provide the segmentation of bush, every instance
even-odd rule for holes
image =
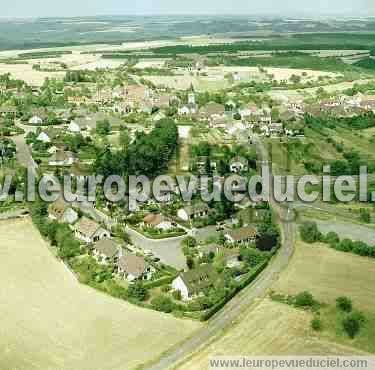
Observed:
[[[128,293],[129,297],[133,298],[139,301],[142,301],[146,300],[147,296],[147,291],[145,287],[143,286],[142,282],[137,282],[135,283],[130,285],[128,289]]]
[[[348,312],[348,313],[352,311],[352,302],[349,298],[345,297],[340,297],[336,299],[336,304],[338,309],[344,312]]]
[[[306,291],[301,293],[300,293],[294,297],[294,305],[298,307],[313,307],[315,303],[315,301],[311,293],[310,293]]]
[[[181,300],[182,298],[181,296],[181,292],[179,291],[173,291],[172,295],[175,300]]]
[[[350,315],[343,319],[342,324],[344,330],[352,340],[354,338],[360,331],[361,323],[358,317],[354,315]]]
[[[311,324],[311,328],[315,331],[320,331],[322,328],[322,323],[320,319],[316,317],[317,318],[312,319]]]
[[[316,222],[312,222],[308,221],[310,222],[304,222],[300,227],[300,234],[303,241],[307,243],[313,243],[317,242],[322,239],[321,238],[321,234],[318,229]]]
[[[334,232],[330,232],[325,236],[324,241],[334,248],[340,243],[340,240],[338,234]]]
[[[169,313],[173,311],[174,307],[174,305],[171,299],[168,297],[164,295],[160,295],[156,297],[151,301],[151,303],[152,307],[156,310],[162,312]]]

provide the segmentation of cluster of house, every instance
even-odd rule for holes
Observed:
[[[78,214],[71,205],[60,198],[49,206],[48,211],[49,218],[54,221],[61,223],[65,223],[69,225],[73,231],[76,238],[82,242],[92,246],[93,254],[98,263],[114,266],[116,272],[120,276],[130,282],[141,280],[150,280],[155,272],[155,268],[146,261],[145,258],[129,252],[125,252],[123,248],[111,238],[111,232],[96,222],[86,217],[79,218]]]
[[[206,255],[215,255],[219,254],[223,257],[224,263],[227,268],[234,268],[241,265],[240,256],[240,246],[254,243],[256,238],[257,233],[255,228],[251,226],[246,226],[241,228],[232,230],[225,234],[225,236],[227,243],[230,248],[215,244],[211,244],[199,247],[199,256],[203,257]],[[191,270],[181,273],[172,281],[172,289],[176,291],[180,292],[182,299],[187,300],[193,299],[200,295],[206,289],[213,286],[218,278],[218,274],[212,265],[213,264],[203,264]]]

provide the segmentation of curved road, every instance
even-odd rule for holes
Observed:
[[[258,278],[230,301],[226,305],[221,311],[208,321],[207,325],[198,330],[194,335],[183,342],[178,346],[164,353],[157,361],[150,365],[145,366],[144,369],[151,370],[165,370],[178,363],[186,357],[194,352],[222,330],[232,324],[245,309],[253,303],[255,299],[264,297],[270,287],[282,271],[288,264],[293,253],[294,219],[294,215],[290,203],[286,208],[279,204],[271,197],[270,205],[278,217],[282,232],[282,246],[277,254],[273,259],[268,266]],[[264,164],[268,164],[268,153],[260,141],[256,140],[258,152]]]

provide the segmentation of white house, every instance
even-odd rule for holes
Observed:
[[[49,162],[48,161],[49,166],[69,166],[73,165],[76,160],[74,153],[67,151],[62,150],[58,150],[50,157]]]
[[[172,290],[181,292],[181,297],[185,300],[189,300],[194,298],[200,295],[204,289],[208,288],[213,285],[217,277],[217,274],[214,269],[212,265],[208,264],[198,266],[196,269],[181,273],[177,278],[173,280],[172,285]]]
[[[193,205],[182,208],[178,210],[177,215],[181,220],[186,221],[192,220],[196,218],[200,218],[205,217],[209,214],[209,209],[208,205],[202,202],[203,203],[198,203]]]
[[[197,108],[196,104],[186,104],[188,105],[184,105],[178,109],[178,114],[182,116],[193,115],[197,113]]]
[[[47,133],[43,132],[41,132],[37,137],[36,139],[39,141],[43,142],[44,143],[50,143],[51,141],[51,140]]]
[[[80,126],[74,121],[71,121],[67,128],[68,130],[69,131],[73,133],[79,133],[81,130]]]
[[[110,232],[102,227],[96,222],[85,217],[83,217],[74,227],[75,236],[79,239],[87,243],[91,243],[95,242],[104,238],[110,238]]]
[[[41,117],[34,115],[36,116],[32,116],[29,120],[28,123],[34,125],[42,125],[43,121]]]
[[[230,170],[233,173],[240,173],[248,170],[248,161],[244,158],[237,156],[231,160],[229,164]]]

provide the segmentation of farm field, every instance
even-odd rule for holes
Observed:
[[[182,90],[186,90],[193,84],[196,89],[200,91],[213,91],[230,87],[233,84],[225,77],[229,74],[237,73],[240,79],[235,83],[244,83],[252,81],[256,81],[260,82],[269,80],[268,75],[273,75],[273,79],[279,81],[288,80],[293,75],[301,76],[303,82],[314,81],[321,77],[326,77],[333,78],[339,76],[338,74],[327,72],[318,71],[287,68],[267,68],[265,72],[260,72],[258,67],[209,67],[204,70],[205,76],[192,76],[188,74],[173,76],[143,76],[143,78],[150,81],[156,85],[163,85],[170,88],[174,88]]]
[[[32,69],[32,64],[0,64],[0,75],[3,74],[10,73],[13,78],[23,80],[29,84],[37,86],[42,86],[46,78],[52,78],[61,79],[65,76],[65,72],[43,72],[37,71]]]
[[[267,93],[274,99],[279,99],[283,97],[294,98],[302,98],[312,96],[317,93],[319,87],[311,87],[313,88],[308,88],[297,90],[280,90],[274,89]],[[351,82],[343,82],[325,85],[323,88],[326,92],[331,93],[340,92],[353,87],[356,84],[366,84],[375,82],[371,79],[358,79]]]
[[[231,356],[242,355],[344,355],[355,355],[360,353],[359,351],[324,340],[320,340],[310,329],[311,314],[301,310],[297,310],[287,305],[271,301],[270,299],[265,299],[254,307],[250,307],[246,313],[228,330],[224,334],[209,345],[202,349],[185,363],[178,367],[178,370],[204,370],[209,368],[208,362],[210,357],[225,355]]]
[[[299,241],[296,246],[295,253],[291,262],[287,269],[281,275],[279,280],[275,284],[273,288],[276,292],[293,295],[303,291],[309,291],[319,300],[326,303],[334,303],[335,299],[340,296],[347,296],[351,298],[356,306],[365,311],[372,311],[375,304],[375,292],[373,288],[375,281],[375,260],[351,254],[336,251],[322,244],[309,245]]]
[[[0,258],[2,262],[0,277],[3,283],[0,289],[0,369],[40,369],[49,370],[80,369],[84,370],[101,369],[133,369],[140,363],[151,360],[192,333],[200,324],[192,321],[176,319],[171,316],[140,308],[109,297],[83,285],[78,284],[74,277],[61,262],[55,259],[45,243],[29,219],[0,222]]]

